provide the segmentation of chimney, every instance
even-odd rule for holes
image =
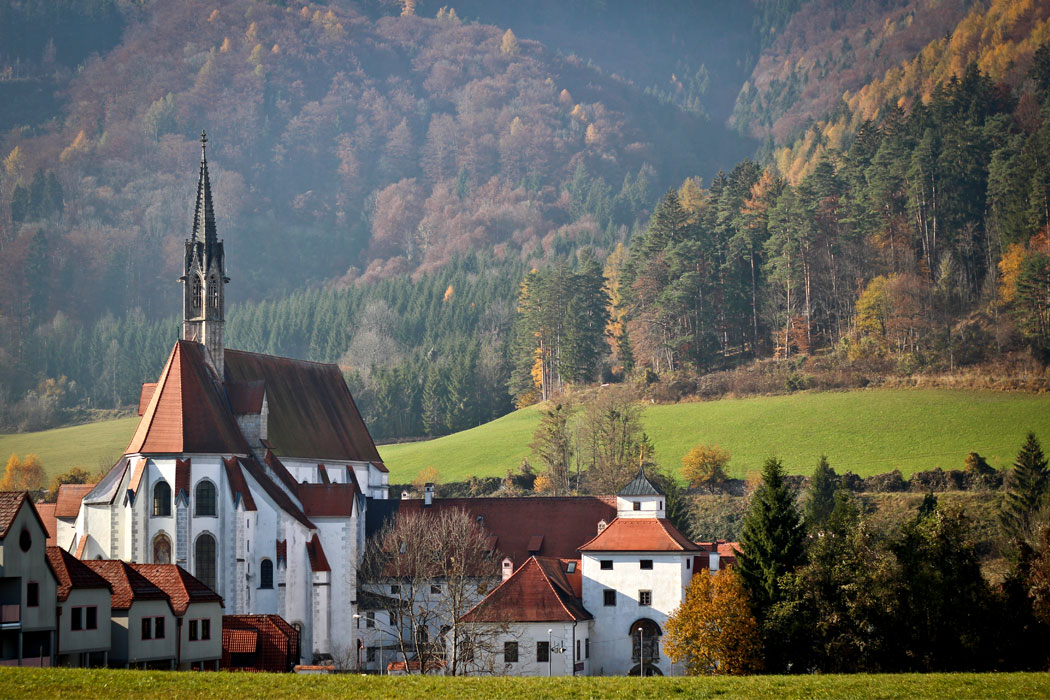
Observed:
[[[720,566],[720,555],[716,552],[712,552],[709,556],[709,569],[711,573],[718,573]]]
[[[503,559],[502,564],[502,581],[506,581],[512,574],[514,569],[512,560],[508,557]]]
[[[403,490],[401,493],[401,500],[408,500],[410,497],[408,490]]]
[[[433,502],[434,492],[434,483],[426,483],[424,487],[424,506],[427,507],[431,506]]]
[[[606,521],[603,519],[598,522],[597,528],[597,533],[600,534],[606,529],[608,525]]]

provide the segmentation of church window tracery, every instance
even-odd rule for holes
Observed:
[[[195,490],[195,516],[212,517],[217,516],[216,503],[216,490],[214,484],[208,480],[201,480],[198,484]]]
[[[197,538],[194,549],[195,573],[196,578],[214,591],[216,586],[216,541],[210,534],[204,533]]]
[[[153,507],[152,514],[156,517],[167,517],[171,515],[171,490],[169,485],[164,481],[157,481],[153,490]]]
[[[198,309],[202,306],[203,294],[203,287],[201,279],[195,275],[193,278],[193,286],[192,290],[193,298],[193,306]]]

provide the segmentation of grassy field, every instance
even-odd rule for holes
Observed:
[[[230,698],[266,698],[270,700],[312,698],[349,700],[391,698],[463,699],[536,700],[554,698],[622,698],[663,699],[673,697],[763,700],[799,698],[862,698],[885,699],[952,698],[1050,698],[1050,675],[1044,673],[1014,674],[933,674],[716,677],[712,678],[447,678],[443,677],[307,676],[260,674],[154,672],[63,669],[4,669],[0,669],[0,697],[5,699],[42,698],[81,700],[88,698],[150,700]]]
[[[960,468],[968,451],[977,451],[997,467],[1011,464],[1027,430],[1033,430],[1050,448],[1050,396],[1018,393],[939,390],[871,390],[840,392],[810,393],[704,402],[647,406],[643,415],[646,430],[656,446],[656,462],[677,470],[683,454],[697,443],[718,443],[732,452],[731,475],[741,477],[759,469],[765,458],[777,454],[791,473],[810,473],[820,454],[826,453],[838,472],[850,470],[863,476],[898,469],[905,474],[936,467]],[[446,481],[467,479],[471,476],[503,476],[508,469],[515,469],[529,453],[528,445],[540,417],[538,407],[529,407],[468,431],[429,441],[379,447],[394,482],[409,482],[423,466],[434,465]],[[0,455],[38,453],[51,475],[79,465],[93,472],[103,463],[110,465],[130,440],[136,417],[35,433],[0,435]]]
[[[32,433],[0,434],[0,456],[5,464],[11,453],[24,457],[29,453],[36,454],[41,460],[50,476],[64,472],[75,466],[83,468],[92,473],[97,472],[102,466],[109,467],[118,459],[130,441],[138,421],[137,417],[123,418]]]
[[[865,390],[842,392],[809,393],[667,405],[649,405],[644,412],[645,429],[655,444],[657,463],[678,470],[683,455],[697,443],[718,443],[732,452],[731,476],[741,477],[758,469],[771,454],[781,457],[790,473],[810,473],[823,452],[838,472],[853,471],[863,476],[898,469],[906,474],[936,467],[961,468],[967,452],[976,451],[998,467],[1011,464],[1028,430],[1033,430],[1045,442],[1050,441],[1050,397],[1044,395],[943,390]],[[503,476],[508,468],[515,469],[529,452],[528,444],[540,417],[534,406],[480,427],[431,441],[380,447],[381,454],[391,471],[391,481],[409,481],[423,466],[434,465],[446,480],[461,480],[472,474]]]

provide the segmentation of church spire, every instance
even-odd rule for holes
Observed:
[[[206,156],[207,134],[201,130],[201,159],[191,235],[185,242],[184,273],[178,280],[183,284],[183,339],[199,342],[205,346],[207,359],[221,380],[224,372],[224,288],[229,279],[225,274],[223,242],[218,239]]]

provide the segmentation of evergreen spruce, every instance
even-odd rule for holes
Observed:
[[[836,504],[836,492],[837,476],[835,472],[830,466],[826,456],[822,455],[808,485],[804,513],[804,519],[807,529],[812,533],[826,523]]]
[[[780,577],[796,568],[804,559],[804,532],[794,495],[785,481],[783,467],[779,459],[771,458],[763,465],[762,481],[753,496],[749,510],[745,518],[737,567],[760,620],[764,618],[769,609],[781,599]]]
[[[1009,539],[1022,566],[1029,558],[1030,551],[1025,542],[1030,530],[1031,518],[1044,502],[1048,483],[1047,461],[1034,434],[1029,432],[1014,464],[1014,468],[1007,478],[1008,489],[1003,499],[1000,512],[1000,521],[1003,532]]]

